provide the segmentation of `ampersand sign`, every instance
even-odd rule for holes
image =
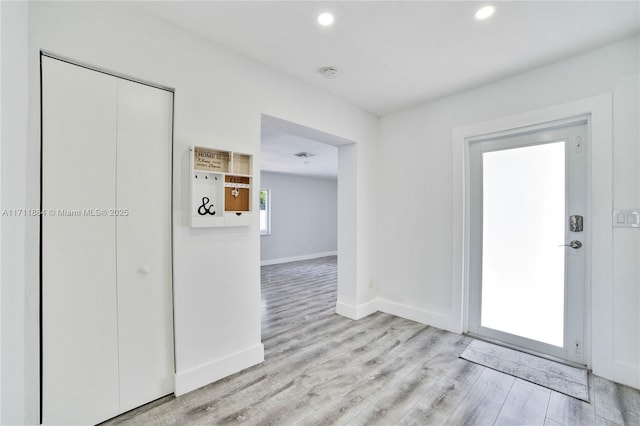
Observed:
[[[202,200],[202,205],[200,206],[199,207],[197,211],[199,215],[207,215],[205,214],[214,215],[216,214],[213,203],[212,203],[207,206],[210,200],[208,197],[203,197]]]

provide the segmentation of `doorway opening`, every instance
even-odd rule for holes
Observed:
[[[295,327],[304,322],[335,313],[338,281],[338,162],[343,146],[354,143],[339,137],[274,117],[263,115],[261,125],[260,196],[260,222],[262,321],[262,341]]]
[[[587,116],[491,135],[485,135],[469,139],[469,226],[468,331],[476,336],[571,363],[585,365],[585,253],[588,246],[589,224],[587,208]]]

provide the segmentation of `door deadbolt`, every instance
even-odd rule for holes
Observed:
[[[572,215],[569,220],[570,230],[572,232],[582,232],[583,230],[583,216],[579,215]]]

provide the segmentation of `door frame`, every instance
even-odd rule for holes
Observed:
[[[582,115],[589,115],[588,130],[591,142],[590,151],[587,157],[587,204],[592,220],[590,232],[591,244],[586,254],[586,314],[584,351],[586,364],[595,374],[612,379],[614,375],[615,363],[613,351],[613,290],[610,284],[613,270],[611,211],[612,207],[612,161],[613,147],[612,96],[610,92],[598,95],[499,118],[487,118],[483,121],[457,127],[452,130],[453,176],[453,207],[452,211],[453,233],[452,298],[451,316],[453,321],[452,328],[460,332],[466,331],[467,281],[468,273],[467,268],[469,244],[468,233],[468,145],[464,139],[474,136],[534,125]],[[591,161],[595,158],[597,163]]]
[[[587,320],[586,311],[587,305],[586,300],[587,248],[591,246],[589,230],[578,235],[584,244],[582,259],[578,262],[581,279],[580,287],[575,287],[577,280],[569,281],[569,273],[571,266],[567,263],[571,257],[565,249],[563,336],[563,346],[559,347],[540,341],[501,330],[484,327],[481,322],[482,296],[481,263],[483,242],[482,223],[478,224],[478,214],[482,219],[482,187],[478,188],[477,175],[473,184],[468,180],[468,209],[469,261],[466,288],[465,332],[473,337],[494,342],[540,356],[556,360],[563,363],[584,367],[584,362],[586,350],[584,345]],[[583,160],[578,164],[581,181],[580,190],[582,194],[578,198],[585,207],[577,210],[569,208],[569,193],[566,194],[564,215],[567,220],[571,212],[579,212],[584,215],[587,224],[591,223],[590,210],[587,204],[586,167],[590,145],[588,128],[589,116],[583,115],[559,120],[466,138],[466,142],[468,149],[468,163],[466,171],[470,180],[472,170],[478,171],[478,161],[482,162],[482,153],[544,145],[559,140],[560,134],[578,129],[583,138]],[[572,138],[566,138],[565,156],[566,191],[571,181],[569,165],[579,158],[569,157],[574,144]],[[570,350],[573,337],[577,338],[581,346],[579,355],[573,357]],[[570,304],[571,293],[583,300],[580,304]],[[566,245],[565,239],[570,238],[569,231],[565,229],[565,235],[559,242]],[[570,317],[571,312],[576,310],[580,318]],[[487,148],[480,148],[483,143],[494,144]],[[576,320],[580,322],[580,326],[575,325]]]

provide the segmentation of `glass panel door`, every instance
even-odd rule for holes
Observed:
[[[585,199],[584,123],[486,139],[470,143],[470,231],[468,332],[540,353],[583,364],[584,284],[584,232],[570,227],[570,215],[584,215]]]

